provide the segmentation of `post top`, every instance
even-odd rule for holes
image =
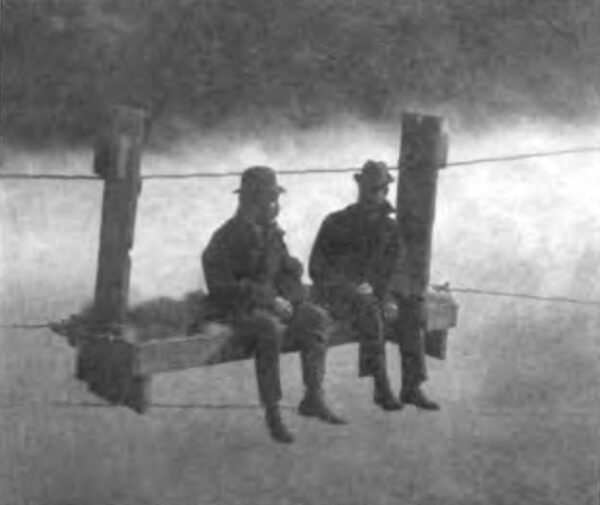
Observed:
[[[148,114],[145,110],[135,107],[124,104],[114,104],[109,107],[109,113],[121,116],[142,119],[147,119]]]
[[[445,120],[443,117],[407,111],[402,113],[402,125],[420,129],[433,133],[443,133],[446,128]]]
[[[107,112],[107,118],[110,125],[110,128],[136,137],[142,137],[144,134],[144,130],[148,115],[144,110],[125,105],[119,105],[110,106]]]

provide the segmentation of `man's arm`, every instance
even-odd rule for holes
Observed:
[[[288,254],[283,259],[280,272],[278,274],[275,283],[278,293],[293,304],[298,304],[306,300],[308,292],[302,282],[303,267],[301,262],[296,258]]]
[[[402,241],[396,225],[396,222],[390,219],[386,219],[381,223],[379,234],[380,240],[378,248],[376,252],[370,260],[368,269],[370,278],[374,279],[374,290],[379,299],[385,302],[393,298],[393,294],[398,288],[398,275],[403,267],[404,263],[404,250]]]
[[[340,249],[338,242],[340,230],[338,230],[338,224],[330,214],[323,222],[319,230],[312,249],[309,261],[309,275],[314,284],[325,287],[330,286],[344,287],[350,289],[355,289],[354,283],[351,282],[344,273],[341,265],[344,259],[341,255],[336,252]]]
[[[221,230],[212,239],[202,256],[202,262],[208,289],[211,296],[221,306],[238,308],[247,307],[260,307],[269,308],[273,307],[276,293],[268,285],[246,278],[238,279],[234,273],[236,269],[235,260],[235,248],[241,248],[247,254],[251,253],[253,245],[247,236],[236,236],[234,241],[225,231]]]

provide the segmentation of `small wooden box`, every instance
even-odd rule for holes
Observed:
[[[449,291],[437,290],[431,290],[427,293],[426,302],[427,322],[425,338],[425,351],[428,356],[442,360],[446,359],[447,349],[448,329],[456,326],[458,317],[458,304]]]
[[[447,344],[448,330],[433,330],[425,332],[425,353],[429,356],[443,361],[446,357],[447,351]]]
[[[437,290],[431,290],[427,293],[426,300],[427,331],[446,330],[456,326],[458,317],[458,304],[449,291]]]

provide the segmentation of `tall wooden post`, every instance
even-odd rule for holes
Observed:
[[[424,296],[429,283],[433,226],[435,215],[438,169],[446,165],[447,140],[442,119],[437,117],[404,112],[402,120],[402,129],[397,200],[397,222],[405,247],[401,266],[394,281],[396,289],[405,296]]]
[[[105,179],[103,199],[101,231],[94,304],[94,313],[96,321],[101,325],[112,326],[122,323],[127,309],[131,263],[129,253],[133,243],[135,221],[138,195],[141,189],[140,166],[141,149],[144,136],[144,127],[145,115],[143,111],[125,106],[117,106],[110,109],[104,131],[101,132],[97,146],[94,167],[95,172]]]
[[[438,169],[446,165],[447,139],[441,118],[411,113],[404,113],[402,121],[402,130],[397,199],[397,216],[398,230],[404,246],[392,279],[394,290],[402,295],[404,299],[401,309],[403,333],[423,332],[424,351],[427,355],[442,359],[445,355],[447,331],[427,331],[423,324],[427,314],[427,306],[424,302],[429,283],[433,229],[436,200]]]
[[[127,311],[131,263],[129,253],[133,244],[137,199],[141,189],[140,162],[144,131],[145,115],[143,111],[123,106],[111,107],[97,140],[93,170],[104,179],[103,206],[93,316],[94,331],[118,336]],[[114,404],[123,404],[141,413],[149,406],[150,377],[133,375],[134,354],[131,345],[119,339],[95,338],[84,340],[79,347],[76,375],[79,379],[85,381],[92,392]]]

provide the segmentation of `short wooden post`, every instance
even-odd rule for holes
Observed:
[[[433,227],[435,215],[438,169],[446,165],[447,139],[441,118],[405,112],[402,119],[402,129],[397,198],[397,220],[399,232],[404,246],[392,281],[395,290],[401,294],[404,300],[401,309],[403,332],[425,331],[422,321],[425,296],[429,285]],[[424,339],[425,351],[428,355],[443,359],[447,331],[425,332]]]
[[[110,109],[106,122],[98,137],[94,162],[94,171],[104,179],[104,187],[98,261],[93,314],[94,329],[99,333],[111,335],[111,337],[99,337],[83,342],[78,354],[77,377],[87,382],[91,390],[112,403],[126,405],[142,413],[148,406],[149,377],[132,377],[133,360],[130,346],[119,340],[121,326],[125,318],[128,302],[131,262],[129,254],[134,241],[134,231],[138,196],[141,190],[140,163],[144,132],[145,112],[125,106],[117,106]]]
[[[94,171],[105,180],[97,273],[94,304],[94,313],[97,323],[106,326],[116,326],[123,322],[128,302],[130,271],[131,264],[129,253],[133,243],[135,221],[138,195],[141,189],[140,166],[141,149],[144,136],[144,126],[145,114],[139,110],[122,106],[111,108],[105,131],[101,132],[97,146]]]

